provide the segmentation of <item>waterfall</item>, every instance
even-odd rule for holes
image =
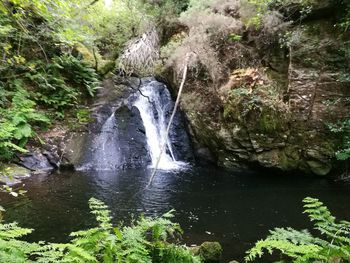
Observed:
[[[80,149],[72,152],[75,156],[80,156],[75,167],[79,170],[106,170],[131,169],[147,167],[155,167],[159,157],[165,136],[167,127],[174,105],[170,93],[164,84],[159,82],[152,78],[146,78],[142,80],[142,84],[139,91],[130,93],[122,99],[119,97],[114,101],[103,105],[100,111],[95,111],[96,121],[89,126],[89,132],[82,137],[77,137],[76,141],[77,145],[81,145]],[[183,169],[187,167],[186,161],[190,161],[192,154],[190,142],[183,124],[181,116],[178,112],[172,124],[168,138],[166,142],[166,148],[163,153],[159,163],[158,168],[164,170],[174,170]]]
[[[155,167],[161,152],[161,149],[164,143],[168,121],[166,114],[166,109],[171,101],[171,97],[169,92],[163,85],[163,89],[159,90],[159,82],[151,81],[141,87],[138,97],[134,104],[139,110],[145,129],[148,147],[152,162],[151,167]],[[187,163],[181,161],[177,161],[175,157],[170,139],[168,138],[166,142],[166,151],[163,152],[158,166],[159,169],[166,170],[181,169],[186,167]],[[165,96],[162,99],[160,92],[164,92]]]

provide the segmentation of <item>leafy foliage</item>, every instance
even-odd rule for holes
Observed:
[[[303,200],[305,211],[311,221],[314,225],[314,229],[319,231],[323,238],[315,237],[306,230],[299,231],[292,228],[275,228],[266,239],[258,241],[253,248],[247,252],[246,261],[252,261],[263,256],[265,251],[271,254],[278,250],[281,254],[293,259],[293,262],[304,263],[317,261],[318,262],[331,262],[336,259],[338,260],[342,259],[347,263],[350,259],[350,222],[344,220],[337,222],[335,218],[324,204],[317,199],[308,197]]]
[[[331,131],[332,132],[341,136],[343,139],[341,148],[336,152],[336,159],[344,161],[350,158],[350,119],[346,119],[346,120],[338,122],[337,124],[328,125]]]
[[[16,223],[8,224],[0,224],[0,256],[1,262],[39,262],[43,263],[100,262],[108,263],[117,262],[166,262],[173,263],[177,262],[190,263],[200,262],[198,258],[193,256],[186,247],[177,244],[176,239],[181,232],[178,224],[174,223],[170,220],[173,216],[173,210],[156,219],[142,217],[130,226],[124,226],[114,227],[111,222],[110,212],[104,203],[92,197],[89,201],[91,212],[95,216],[99,226],[90,229],[71,233],[72,241],[66,244],[44,243],[29,243],[24,241],[20,241],[19,238],[32,232],[32,229],[19,228]],[[171,238],[175,243],[170,243]]]
[[[0,108],[0,154],[0,158],[11,158],[14,150],[25,152],[23,148],[27,142],[29,138],[35,134],[33,130],[33,125],[48,125],[50,122],[48,118],[41,112],[35,110],[36,103],[29,98],[29,94],[25,89],[18,88],[14,93],[12,99],[9,103],[9,107],[5,108]],[[17,80],[16,84],[21,85]]]
[[[80,58],[73,56],[72,44],[80,40],[89,43],[91,30],[84,30],[85,26],[84,22],[76,23],[71,23],[74,19],[78,19],[84,12],[81,8],[82,13],[73,15],[80,8],[85,7],[89,1],[67,1],[53,0],[47,1],[8,0],[0,2],[0,48],[1,52],[0,65],[0,160],[6,160],[11,159],[15,151],[24,152],[27,141],[34,136],[38,130],[45,128],[52,122],[48,120],[62,119],[67,111],[84,102],[86,98],[94,96],[99,82],[98,77],[94,70]],[[72,25],[78,27],[74,30],[74,35],[69,34]]]

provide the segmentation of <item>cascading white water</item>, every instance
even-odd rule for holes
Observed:
[[[145,85],[139,90],[143,93],[140,93],[137,99],[134,104],[139,110],[145,129],[149,151],[151,156],[152,164],[153,169],[156,165],[159,158],[166,134],[167,122],[161,98],[159,94],[152,85],[153,81]],[[166,170],[181,169],[186,167],[187,163],[176,160],[174,156],[171,141],[168,139],[166,142],[167,149],[162,154],[157,168],[162,170]]]

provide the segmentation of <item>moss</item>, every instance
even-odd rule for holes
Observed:
[[[281,150],[280,157],[280,163],[281,169],[286,171],[293,170],[297,169],[299,167],[300,163],[300,155],[297,148],[292,146],[289,146]]]
[[[203,262],[208,263],[220,262],[222,256],[222,252],[223,250],[221,246],[218,242],[204,242],[200,247],[198,252],[200,257]]]
[[[114,70],[116,66],[116,62],[112,60],[105,60],[107,61],[102,61],[99,66],[98,69],[98,73],[104,76],[105,75]]]
[[[314,174],[322,176],[328,175],[332,168],[332,166],[328,163],[322,163],[317,161],[311,160],[312,161],[307,161],[307,163],[310,169]]]
[[[259,127],[262,132],[271,133],[280,131],[282,127],[282,120],[280,120],[280,117],[277,113],[270,110],[266,110],[268,111],[263,111],[259,120]]]
[[[81,43],[80,43],[75,44],[75,45],[73,53],[77,53],[75,55],[79,57],[85,62],[91,66],[94,66],[96,62],[93,54],[86,46]]]
[[[0,164],[0,182],[4,184],[11,185],[9,186],[21,183],[22,179],[30,177],[31,173],[30,170],[27,169],[23,167],[19,166],[15,164]]]

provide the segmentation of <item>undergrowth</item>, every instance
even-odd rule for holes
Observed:
[[[38,138],[37,134],[56,122],[64,119],[67,114],[81,104],[86,104],[89,98],[94,96],[99,83],[98,76],[94,69],[77,56],[73,56],[73,43],[68,39],[80,40],[84,25],[75,26],[76,31],[72,32],[70,15],[73,7],[78,7],[77,3],[71,4],[65,1],[54,0],[50,1],[23,1],[8,0],[0,2],[0,121],[0,161],[11,160],[17,152],[25,152],[27,142],[32,138]],[[86,35],[90,34],[85,30]]]
[[[71,263],[78,262],[83,263],[101,262],[105,263],[128,262],[145,262],[191,263],[200,262],[199,258],[192,255],[188,248],[179,244],[178,240],[182,232],[178,224],[172,222],[173,214],[173,210],[157,218],[147,218],[142,216],[129,226],[112,226],[110,212],[104,203],[92,197],[89,201],[89,205],[91,212],[95,216],[98,223],[96,227],[71,233],[71,242],[64,244],[40,242],[38,243],[31,243],[21,240],[21,238],[31,233],[33,229],[22,228],[16,223],[4,224],[0,223],[0,262],[5,262],[9,263],[20,262],[61,263]]]

